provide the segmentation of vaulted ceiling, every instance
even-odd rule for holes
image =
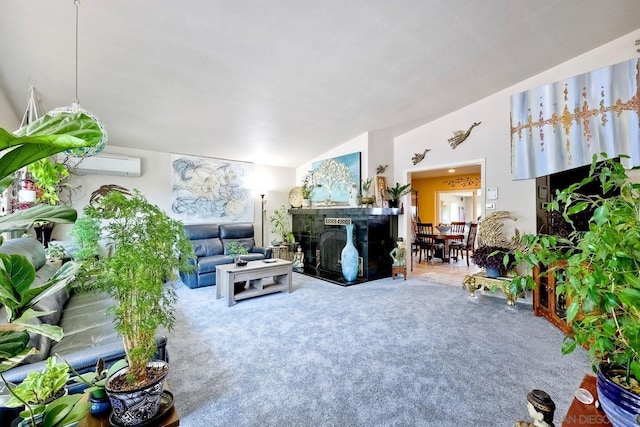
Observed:
[[[640,27],[640,0],[559,0],[347,0],[193,0],[189,1],[149,0],[82,0],[79,5],[78,97],[82,106],[99,116],[108,128],[110,145],[236,159],[283,166],[296,166],[366,131],[384,130],[396,135],[458,109],[632,31]],[[75,8],[73,0],[0,0],[0,85],[19,118],[25,109],[29,84],[36,87],[45,110],[69,104],[76,98]]]

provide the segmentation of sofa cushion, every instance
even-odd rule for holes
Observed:
[[[230,256],[222,255],[214,255],[216,256],[201,257],[198,261],[198,273],[201,274],[201,273],[214,272],[216,266],[225,264],[229,264],[233,262],[233,260]]]
[[[254,229],[253,224],[247,223],[234,223],[232,224],[222,224],[219,226],[220,234],[220,238],[224,240],[227,239],[237,239],[254,238]]]
[[[195,253],[197,257],[204,257],[223,254],[223,245],[219,238],[211,238],[209,239],[204,239],[192,240],[191,243],[194,249]]]
[[[185,225],[184,230],[187,237],[191,240],[195,240],[215,238],[219,238],[219,226],[216,224],[193,224],[189,225]]]
[[[34,305],[33,308],[38,311],[53,311],[53,313],[40,317],[42,323],[56,325],[58,324],[65,304],[68,300],[69,296],[69,291],[66,287],[59,290],[53,294],[43,299]],[[31,288],[39,287],[45,284],[58,269],[47,263],[36,271],[36,278],[32,284]]]
[[[4,241],[0,247],[0,253],[9,254],[18,254],[26,256],[34,267],[37,270],[45,264],[45,255],[44,248],[40,242],[34,238],[28,238],[17,238]]]

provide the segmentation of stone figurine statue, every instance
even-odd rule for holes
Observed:
[[[549,395],[545,391],[535,389],[527,394],[527,406],[529,414],[533,419],[533,422],[524,421],[522,420],[515,423],[514,427],[555,427],[553,421],[555,409],[555,404]]]
[[[292,262],[292,267],[298,269],[303,269],[304,267],[304,254],[302,251],[302,247],[298,246],[297,250],[293,257]]]
[[[397,246],[390,252],[390,256],[392,257],[393,261],[393,266],[406,266],[406,250],[404,244],[403,237],[399,237],[397,242]]]

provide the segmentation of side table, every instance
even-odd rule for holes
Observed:
[[[291,254],[287,245],[281,245],[279,246],[269,246],[268,248],[272,250],[272,254],[273,258],[283,259],[284,260],[291,261]]]
[[[590,404],[583,404],[575,396],[561,425],[563,427],[613,427],[602,410],[596,408],[594,403]],[[595,403],[598,398],[596,383],[596,377],[588,374],[583,377],[580,387],[589,391],[593,395]]]
[[[475,274],[466,276],[463,280],[463,288],[466,289],[471,297],[475,297],[475,291],[481,288],[487,290],[496,287],[502,290],[506,298],[507,304],[509,306],[514,306],[516,301],[516,296],[512,295],[509,289],[510,281],[512,278],[507,276],[495,278],[491,278],[487,277],[485,272],[480,272]]]

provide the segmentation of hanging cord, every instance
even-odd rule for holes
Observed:
[[[78,96],[78,45],[79,23],[79,0],[74,0],[74,4],[76,8],[75,36],[75,103],[79,105],[80,104]]]

